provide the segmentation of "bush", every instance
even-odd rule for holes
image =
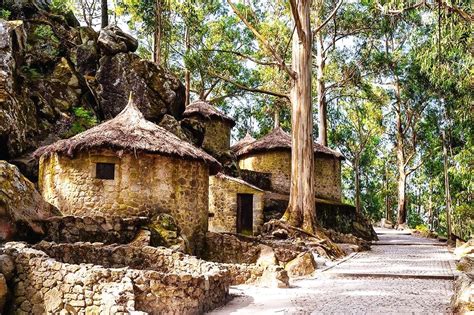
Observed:
[[[72,10],[73,4],[71,0],[52,0],[50,6],[51,11],[54,13],[59,14],[63,14],[68,12]]]
[[[8,20],[11,14],[12,13],[8,10],[4,9],[0,9],[0,19]]]
[[[82,107],[75,107],[73,111],[74,120],[70,128],[63,136],[67,138],[71,137],[75,135],[93,127],[96,125],[98,121],[93,112]]]

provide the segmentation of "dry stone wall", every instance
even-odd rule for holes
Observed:
[[[214,232],[224,232],[237,233],[237,220],[238,194],[253,194],[253,234],[259,234],[263,224],[263,216],[264,192],[238,179],[219,174],[210,177],[209,188],[209,212],[211,215],[209,219],[209,231]]]
[[[258,172],[271,174],[271,191],[278,193],[289,194],[291,179],[291,152],[287,151],[269,151],[267,152],[252,154],[244,157],[239,160],[239,167],[243,170],[249,170]],[[339,201],[341,200],[341,168],[339,159],[319,156],[315,156],[315,193],[316,197],[321,198]]]
[[[203,239],[208,227],[208,198],[209,172],[208,168],[203,162],[186,160],[163,156],[140,153],[134,155],[126,153],[119,157],[116,152],[108,150],[101,150],[96,152],[80,153],[72,159],[54,154],[49,157],[41,157],[40,164],[39,187],[46,200],[60,209],[63,214],[93,216],[151,216],[158,213],[168,213],[176,219],[182,233],[186,236],[190,243],[191,249],[195,248]],[[96,179],[96,163],[115,163],[114,180]]]
[[[61,244],[42,242],[33,249],[21,243],[9,243],[5,245],[4,253],[12,257],[16,265],[16,275],[11,281],[13,296],[11,308],[7,313],[16,314],[106,314],[137,314],[199,314],[223,304],[227,299],[229,284],[229,272],[221,266],[165,249],[148,247],[142,248],[128,247],[112,254],[116,248],[89,243]],[[139,264],[137,257],[143,252],[142,257],[151,269],[135,269]],[[94,264],[100,261],[117,267]],[[126,258],[130,261],[119,261]],[[123,262],[127,266],[120,266]]]
[[[45,219],[37,222],[43,227],[44,235],[44,240],[60,243],[89,242],[100,242],[108,244],[113,243],[125,244],[131,242],[136,236],[140,228],[150,222],[147,217],[132,217],[128,218],[116,217],[108,217],[98,216],[94,217],[84,216],[68,216],[60,217],[58,216]]]

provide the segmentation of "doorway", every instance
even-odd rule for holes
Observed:
[[[253,235],[253,194],[237,194],[237,233],[248,235]]]

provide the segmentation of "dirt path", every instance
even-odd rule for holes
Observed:
[[[294,281],[290,289],[273,289],[244,286],[233,287],[230,292],[236,297],[222,308],[216,310],[210,314],[329,314],[429,314],[449,313],[449,300],[452,294],[455,269],[453,258],[444,245],[438,242],[405,234],[391,230],[378,230],[380,240],[373,245],[371,251],[359,253],[342,263],[319,274],[314,278]]]

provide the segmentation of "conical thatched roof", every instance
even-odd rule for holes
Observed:
[[[77,152],[100,148],[107,148],[132,152],[137,152],[154,153],[162,155],[173,156],[185,159],[194,160],[200,160],[209,165],[212,173],[216,173],[220,168],[220,163],[208,154],[189,143],[180,139],[176,136],[163,128],[151,122],[146,120],[130,97],[128,105],[116,117],[77,135],[71,138],[58,141],[50,145],[42,147],[35,151],[34,155],[38,157],[44,154],[49,154],[55,152],[72,157]]]
[[[245,136],[245,137],[240,140],[235,144],[231,147],[231,149],[233,152],[237,152],[247,145],[257,140],[251,136],[249,132],[247,132]]]
[[[183,115],[185,117],[189,117],[195,115],[197,115],[207,119],[219,119],[229,123],[231,127],[235,126],[235,121],[230,117],[226,115],[207,102],[200,100],[192,103],[187,106]]]
[[[291,150],[291,136],[287,133],[280,127],[277,127],[271,132],[262,138],[246,145],[241,148],[235,152],[238,157],[258,152],[274,151],[283,150]],[[340,159],[344,159],[341,153],[338,152],[317,143],[314,143],[314,150],[315,154],[332,156]]]

